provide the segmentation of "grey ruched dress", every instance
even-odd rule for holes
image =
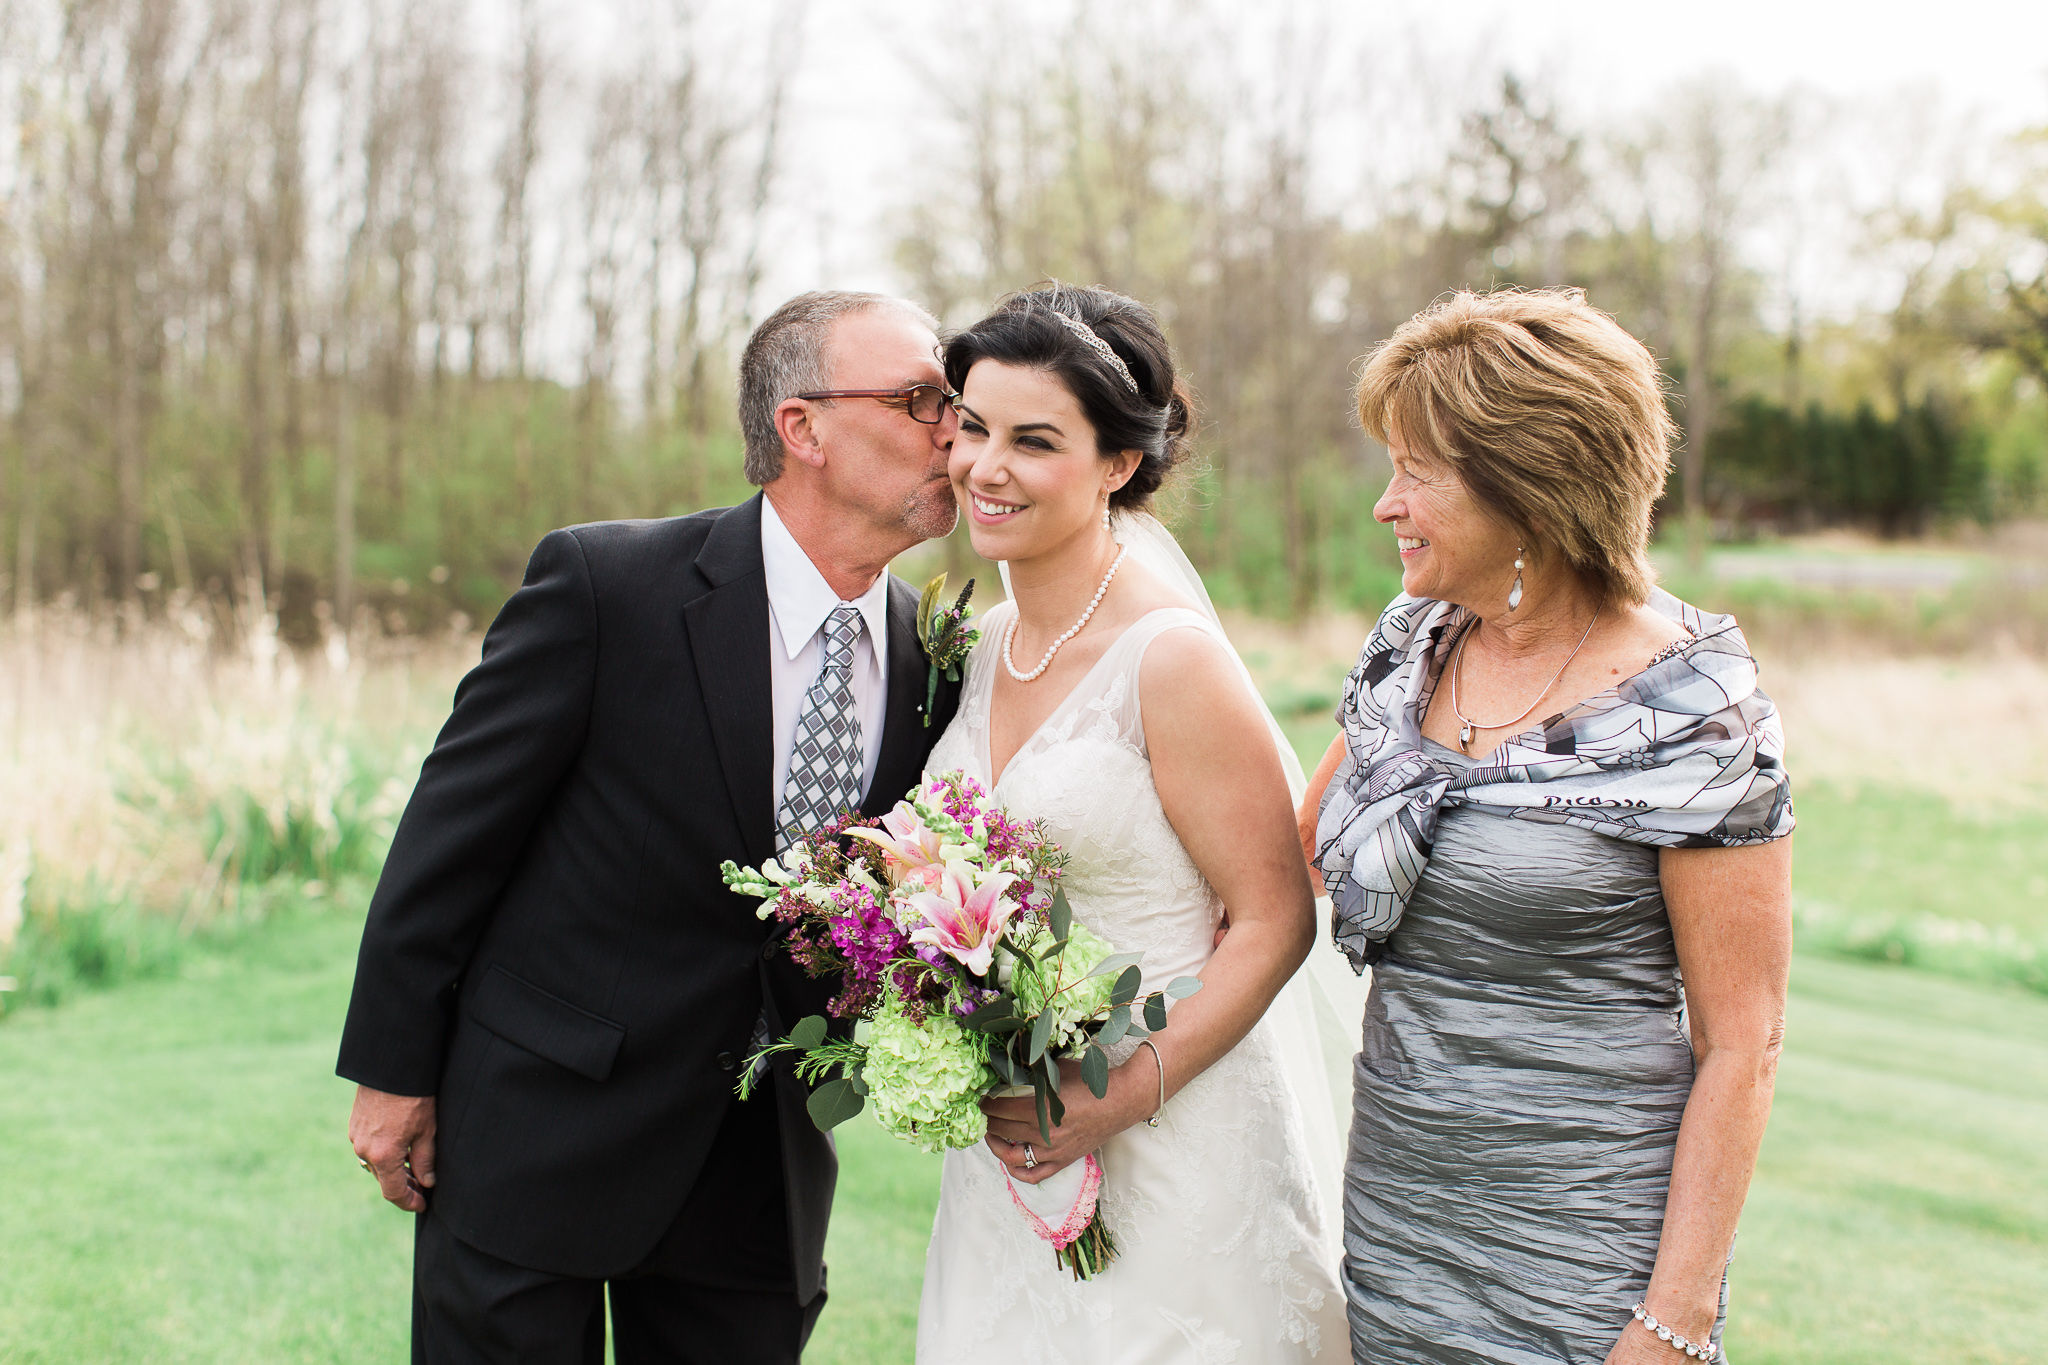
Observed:
[[[1346,1184],[1345,1264],[1354,1360],[1371,1365],[1600,1365],[1647,1287],[1656,1254],[1678,1129],[1694,1073],[1674,944],[1658,876],[1659,850],[1568,826],[1518,820],[1453,804],[1442,811],[1428,865],[1377,966],[1358,1059]],[[1463,767],[1468,759],[1428,740],[1431,756]]]

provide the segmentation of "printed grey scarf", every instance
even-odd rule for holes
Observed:
[[[1648,605],[1686,628],[1692,637],[1619,686],[1585,700],[1502,744],[1481,762],[1464,769],[1429,756],[1420,729],[1443,668],[1472,613],[1451,604],[1402,596],[1386,608],[1348,680],[1339,710],[1347,751],[1319,807],[1317,864],[1333,900],[1333,936],[1358,970],[1378,960],[1428,862],[1439,812],[1448,804],[1470,805],[1519,819],[1572,825],[1634,842],[1673,847],[1737,846],[1767,842],[1788,835],[1795,826],[1775,705],[1757,687],[1757,666],[1733,617],[1708,615],[1659,590]]]

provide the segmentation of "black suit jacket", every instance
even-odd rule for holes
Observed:
[[[769,628],[758,496],[743,505],[669,520],[598,523],[550,533],[484,640],[482,661],[466,678],[399,825],[369,912],[337,1068],[341,1076],[392,1094],[438,1096],[436,1212],[463,1241],[500,1258],[553,1273],[597,1278],[622,1273],[643,1259],[682,1208],[725,1111],[759,1011],[779,1036],[802,1015],[821,1012],[833,986],[808,979],[779,952],[754,903],[722,886],[721,859],[757,865],[774,853]],[[958,686],[942,684],[930,727],[922,724],[927,666],[913,633],[917,593],[892,577],[887,610],[889,659],[885,730],[865,810],[879,814],[910,789],[957,702]],[[784,1065],[775,1074],[798,1297],[807,1304],[817,1293],[837,1159],[803,1110],[804,1090]]]

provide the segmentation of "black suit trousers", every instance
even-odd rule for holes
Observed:
[[[429,1210],[416,1223],[412,1358],[415,1365],[605,1365],[607,1290],[618,1365],[796,1365],[827,1296],[822,1291],[807,1305],[799,1305],[791,1252],[775,1102],[771,1087],[747,1102],[733,1100],[687,1204],[644,1262],[608,1281],[564,1276],[519,1266],[466,1244]]]

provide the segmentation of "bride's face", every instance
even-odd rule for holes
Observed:
[[[962,385],[958,431],[949,460],[949,474],[976,552],[991,560],[1029,560],[1099,530],[1106,496],[1126,481],[1138,465],[1138,452],[1126,451],[1105,459],[1077,398],[1056,375],[1032,368],[982,360],[970,369]]]

